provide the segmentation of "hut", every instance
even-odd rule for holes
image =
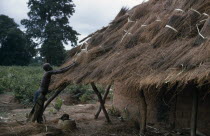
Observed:
[[[62,67],[66,66],[75,61],[79,64],[64,74],[53,77],[54,81],[50,89],[55,89],[67,84],[87,84],[91,83],[94,88],[94,83],[105,84],[114,83],[114,104],[122,113],[125,112],[131,120],[135,120],[140,122],[141,132],[145,132],[147,124],[152,124],[158,127],[177,128],[191,128],[191,135],[195,136],[197,127],[200,132],[210,135],[210,98],[209,94],[210,76],[210,42],[209,38],[210,34],[210,0],[149,0],[129,10],[124,7],[110,24],[85,38],[84,43],[76,48],[69,51],[69,57],[66,62]]]

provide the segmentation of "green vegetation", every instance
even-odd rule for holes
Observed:
[[[24,65],[28,65],[32,59],[32,57],[36,55],[36,51],[35,50],[36,44],[26,36],[26,34],[20,30],[18,24],[15,23],[13,19],[8,17],[9,16],[1,15],[0,16],[0,61],[0,65],[4,65],[8,66],[15,65],[19,65],[23,66]]]
[[[58,112],[61,108],[63,103],[63,100],[59,97],[57,98],[56,98],[54,106],[54,107]]]
[[[112,107],[108,109],[108,113],[112,116],[119,117],[121,116],[121,114],[119,110],[113,106]]]
[[[93,91],[91,86],[89,85],[73,85],[69,86],[69,87],[65,89],[65,93],[69,93],[77,97],[79,101],[80,100],[83,104],[84,103],[92,101],[95,101],[95,97],[94,97],[95,95]],[[104,94],[105,91],[104,88],[98,85],[97,86],[97,87],[102,94]]]
[[[76,46],[77,42],[77,35],[80,35],[70,26],[69,25],[69,20],[75,11],[74,9],[75,5],[74,5],[72,0],[29,0],[28,3],[28,7],[30,10],[27,15],[29,19],[22,19],[21,24],[25,26],[27,35],[31,38],[37,39],[40,40],[41,50],[40,48],[40,53],[42,57],[44,57],[47,62],[54,65],[60,65],[63,61],[65,57],[65,50],[63,44],[67,44],[71,43],[71,46]]]
[[[4,66],[0,66],[0,93],[11,93],[22,103],[23,103],[27,104],[32,102],[33,100],[33,96],[35,91],[38,90],[44,71],[42,70],[41,66],[10,66],[12,67]],[[63,92],[64,93],[68,93],[72,94],[76,98],[83,103],[91,101],[95,101],[96,97],[90,85],[71,85],[66,88]],[[103,95],[104,91],[103,87],[99,86],[97,86],[99,90]],[[58,110],[61,104],[62,105],[59,99],[57,99],[57,106]]]
[[[10,92],[14,94],[17,99],[24,103],[28,103],[33,101],[33,95],[35,91],[39,88],[40,81],[42,77],[43,73],[41,67],[26,67],[14,66],[10,67],[2,66],[0,68],[0,91],[1,93]]]

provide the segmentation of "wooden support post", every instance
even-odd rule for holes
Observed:
[[[48,105],[61,93],[67,86],[66,84],[64,85],[57,90],[47,101],[44,106],[43,111],[44,112]]]
[[[198,107],[198,90],[196,89],[191,90],[193,91],[193,97],[192,108],[191,123],[191,136],[196,136],[197,122]]]
[[[101,107],[107,120],[107,122],[111,122],[111,119],[110,121],[109,116],[105,108],[104,103],[104,102],[100,93],[94,83],[92,81],[91,85],[94,91],[98,97]]]
[[[143,90],[141,90],[140,93],[140,105],[141,109],[140,114],[141,115],[140,122],[140,134],[144,135],[146,131],[146,127],[147,115],[147,106]]]
[[[111,84],[107,86],[109,87],[106,88],[106,91],[103,98],[103,103],[105,104],[106,99],[109,93],[111,86]],[[95,115],[95,119],[98,119],[98,117],[102,109],[101,105],[100,105],[98,110]]]

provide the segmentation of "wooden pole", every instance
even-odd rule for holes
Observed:
[[[196,89],[191,90],[193,91],[193,98],[192,107],[191,122],[191,136],[196,136],[197,122],[198,107],[198,90]]]
[[[108,88],[107,86],[106,91],[103,98],[103,103],[105,104],[106,99],[109,93],[111,87],[111,83],[109,86],[108,84]],[[102,109],[101,104],[98,110],[95,115],[95,119],[98,119],[98,117]]]
[[[140,92],[140,105],[141,109],[140,114],[141,115],[140,122],[140,134],[144,135],[146,131],[146,127],[147,115],[147,106],[144,93],[142,89]]]
[[[105,108],[103,99],[102,98],[101,94],[98,90],[94,83],[92,81],[91,85],[93,89],[93,90],[96,94],[97,95],[102,109],[107,120],[107,122],[111,122],[111,119],[110,121],[109,116]]]
[[[95,33],[94,33],[92,34],[91,34],[79,41],[79,43],[80,43],[93,36]]]
[[[57,90],[47,101],[44,106],[43,111],[44,112],[48,105],[61,93],[67,86],[66,84],[64,85]]]

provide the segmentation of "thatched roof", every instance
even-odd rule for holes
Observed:
[[[210,75],[210,42],[209,38],[210,34],[210,0],[151,0],[137,6],[130,10],[123,8],[114,20],[108,26],[103,28],[95,33],[82,45],[74,49],[69,52],[69,58],[62,67],[66,66],[75,60],[79,63],[76,67],[61,75],[54,77],[54,82],[52,87],[55,88],[66,82],[81,83],[88,83],[92,82],[103,83],[108,83],[114,81],[123,82],[129,84],[139,84],[141,87],[154,85],[158,87],[164,84],[173,84],[178,82],[182,84],[186,84],[192,80],[200,84],[208,83]]]

